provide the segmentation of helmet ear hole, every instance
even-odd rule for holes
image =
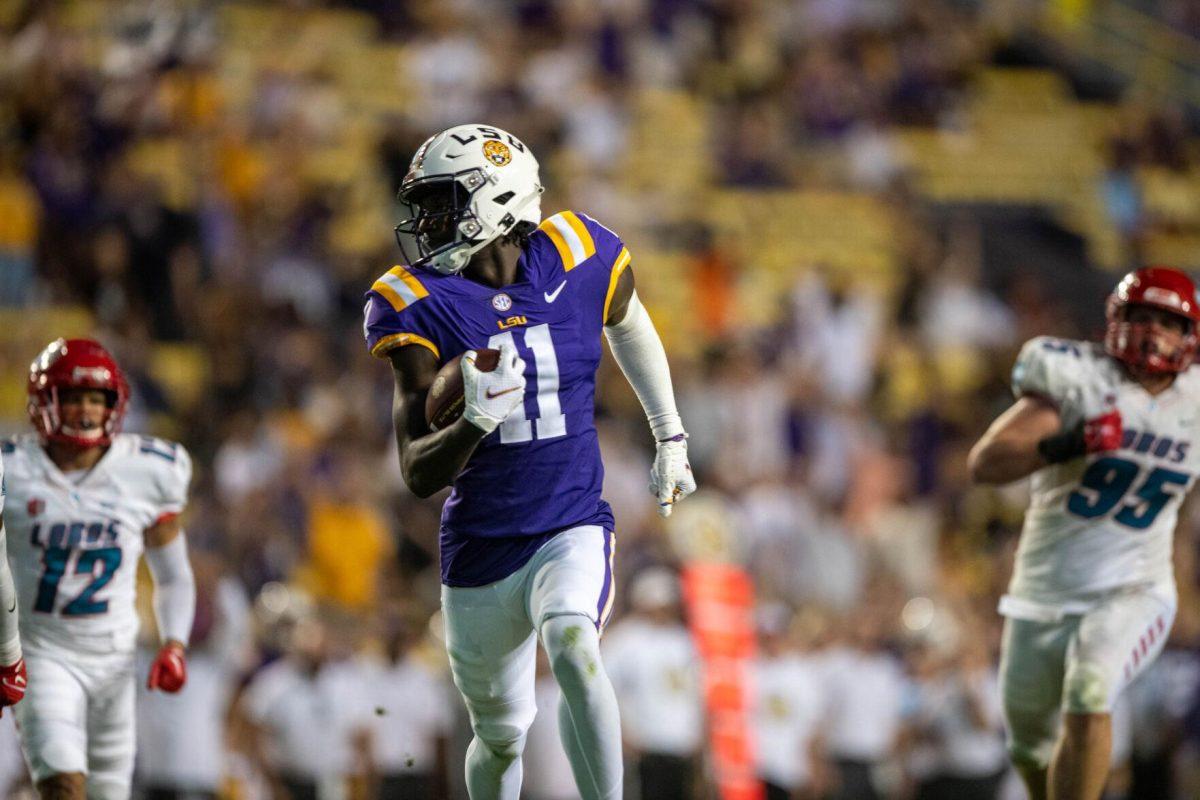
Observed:
[[[511,191],[508,191],[492,199],[499,205],[505,205],[515,196],[515,192]]]

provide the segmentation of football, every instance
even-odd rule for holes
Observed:
[[[447,427],[462,415],[464,408],[464,386],[460,363],[462,356],[458,355],[442,366],[431,385],[426,398],[425,409],[425,417],[430,428],[435,431]],[[481,372],[492,372],[499,364],[499,350],[486,348],[477,349],[476,366]]]

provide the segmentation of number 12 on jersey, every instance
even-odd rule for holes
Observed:
[[[38,612],[54,613],[60,583],[70,563],[73,553],[77,553],[75,559],[74,574],[92,575],[92,580],[78,595],[64,606],[61,613],[65,616],[79,616],[105,613],[108,609],[108,599],[100,600],[95,598],[96,593],[111,581],[122,560],[122,550],[118,547],[108,547],[92,549],[75,549],[51,546],[45,548],[43,558],[43,571],[33,609]]]
[[[501,442],[505,444],[527,442],[534,438],[534,422],[536,422],[536,439],[547,439],[566,435],[566,418],[562,411],[558,393],[560,386],[559,366],[548,324],[540,324],[524,330],[524,342],[527,348],[532,351],[537,379],[535,389],[539,417],[532,421],[527,418],[523,402],[499,427]],[[516,348],[515,338],[511,330],[490,337],[488,344],[489,348],[498,348],[504,343]]]
[[[1070,494],[1067,501],[1067,510],[1078,516],[1089,519],[1102,516],[1113,510],[1128,493],[1139,475],[1140,469],[1137,463],[1117,457],[1103,457],[1092,463],[1080,478],[1080,487]],[[1130,502],[1124,503],[1113,517],[1114,521],[1131,528],[1141,530],[1149,528],[1168,502],[1178,496],[1179,492],[1171,491],[1171,487],[1186,487],[1190,480],[1189,474],[1159,467],[1152,470],[1134,492]]]

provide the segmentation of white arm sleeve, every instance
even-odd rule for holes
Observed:
[[[16,588],[7,556],[6,534],[2,517],[6,496],[3,463],[0,459],[0,666],[14,665],[22,656],[18,628],[18,612],[16,598]]]
[[[2,523],[0,523],[0,665],[5,666],[14,664],[22,658],[22,653],[18,630],[18,615],[16,589],[7,556],[6,536]]]
[[[182,531],[172,541],[160,547],[146,547],[145,556],[154,584],[153,606],[159,632],[160,641],[176,640],[187,646],[193,622],[196,604],[194,576],[187,555],[186,538]]]
[[[639,399],[656,440],[661,442],[684,432],[676,406],[666,353],[655,327],[635,290],[630,299],[625,316],[619,323],[604,328],[613,356]]]

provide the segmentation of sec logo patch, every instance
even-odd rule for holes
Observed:
[[[493,297],[491,303],[494,309],[501,312],[505,312],[511,309],[513,304],[510,296],[504,293],[500,293]]]
[[[488,140],[483,143],[483,151],[485,156],[489,161],[497,166],[504,166],[511,162],[511,152],[508,146],[504,142],[493,140]]]

